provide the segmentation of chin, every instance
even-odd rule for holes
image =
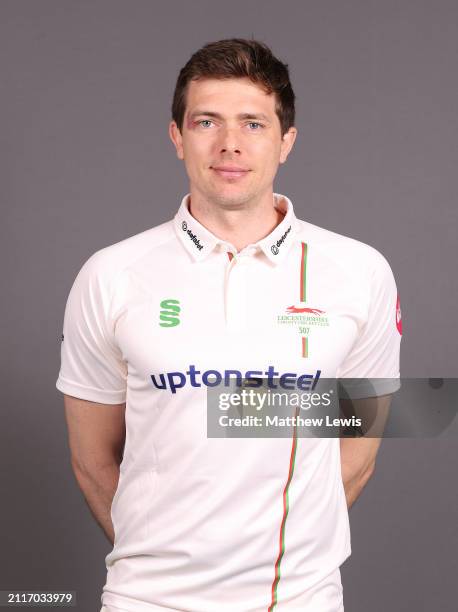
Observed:
[[[243,207],[252,197],[250,193],[244,192],[235,193],[219,192],[212,198],[218,205],[227,209],[235,209]]]

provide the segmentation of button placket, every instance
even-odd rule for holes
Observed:
[[[247,284],[248,262],[246,256],[234,255],[232,259],[227,266],[225,278],[225,304],[226,324],[228,328],[233,331],[239,331],[247,328]]]

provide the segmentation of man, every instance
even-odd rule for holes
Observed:
[[[342,612],[343,601],[339,567],[351,553],[347,507],[353,503],[373,472],[379,438],[272,437],[268,438],[212,437],[207,435],[208,393],[213,386],[242,378],[297,384],[322,378],[383,377],[375,391],[379,408],[386,411],[390,394],[398,388],[400,332],[396,285],[385,257],[369,246],[297,219],[288,196],[272,192],[278,166],[286,161],[295,141],[294,98],[287,67],[263,44],[253,40],[233,39],[210,43],[195,53],[181,71],[176,86],[169,130],[178,158],[184,161],[190,185],[173,220],[96,252],[83,266],[72,287],[65,312],[61,372],[56,386],[64,393],[72,463],[79,484],[94,515],[114,546],[106,560],[108,574],[102,597],[103,611],[149,612],[154,610],[217,611],[304,610],[310,612]]]

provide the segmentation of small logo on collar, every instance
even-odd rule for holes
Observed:
[[[291,230],[292,229],[291,225],[290,225],[283,235],[278,239],[276,243],[271,246],[271,251],[273,255],[277,255],[279,252],[279,248],[284,242],[287,236]]]
[[[186,221],[182,221],[182,222],[181,226],[183,231],[188,235],[193,243],[199,251],[202,250],[203,246],[204,246],[200,241],[196,234],[195,234],[189,229]]]

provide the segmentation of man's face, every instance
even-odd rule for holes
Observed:
[[[285,162],[295,140],[296,129],[292,127],[282,139],[279,119],[275,111],[275,94],[267,95],[259,85],[252,83],[248,78],[224,79],[202,79],[190,82],[188,86],[182,134],[173,120],[169,125],[169,134],[176,148],[178,158],[184,160],[192,192],[197,192],[207,200],[227,208],[238,208],[248,202],[256,200],[264,194],[273,191],[273,181],[280,163]]]

